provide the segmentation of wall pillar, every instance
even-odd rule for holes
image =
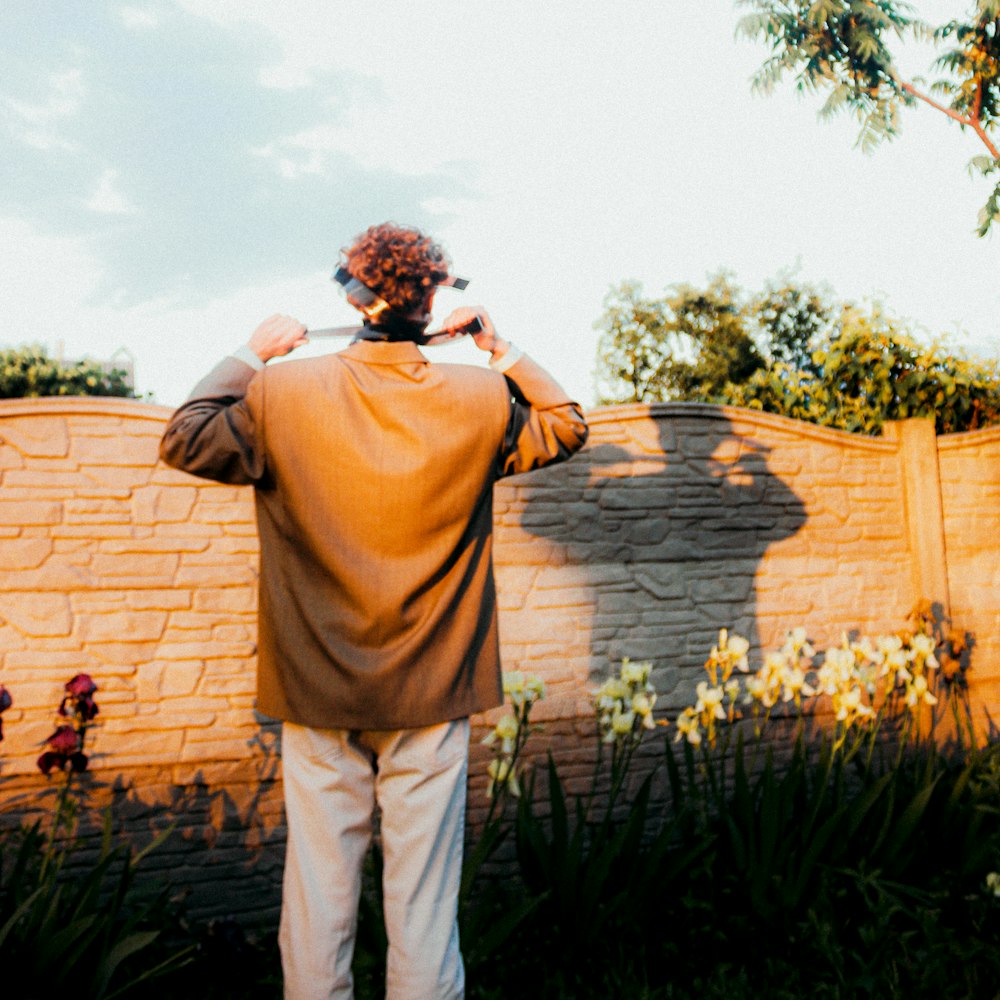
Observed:
[[[939,605],[944,616],[950,618],[950,602],[940,474],[934,420],[927,418],[914,418],[905,420],[885,422],[882,436],[899,443],[900,477],[911,558],[914,604],[925,599]]]

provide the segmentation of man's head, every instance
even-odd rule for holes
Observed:
[[[351,276],[385,300],[396,315],[424,323],[429,322],[430,304],[436,286],[448,277],[448,263],[442,248],[417,229],[385,223],[372,227],[357,237],[353,244],[345,249],[346,267]]]

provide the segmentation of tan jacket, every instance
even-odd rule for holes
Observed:
[[[274,365],[258,373],[237,358],[224,359],[199,385],[171,419],[160,446],[166,463],[203,478],[254,485],[261,550],[257,705],[264,714],[316,728],[393,729],[430,725],[501,704],[495,587],[492,570],[492,486],[498,478],[566,459],[583,445],[588,431],[581,410],[542,368],[524,356],[505,375],[473,366],[429,363],[415,344],[360,341],[335,355]]]

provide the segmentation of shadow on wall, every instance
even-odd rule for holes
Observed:
[[[185,916],[199,922],[231,917],[248,926],[274,926],[279,912],[286,833],[280,777],[280,726],[261,721],[246,759],[208,763],[182,775],[171,768],[141,768],[113,776],[99,768],[73,776],[72,797],[77,803],[77,845],[67,859],[67,871],[86,870],[99,857],[105,816],[110,813],[113,842],[128,842],[138,851],[162,834],[165,839],[140,862],[146,877],[171,887],[171,894],[183,897]],[[7,785],[4,808],[0,815],[0,830],[38,821],[47,830],[65,777],[55,772],[48,780],[40,775],[19,775],[0,782]]]
[[[548,541],[548,566],[538,571],[523,605],[504,614],[516,659],[531,669],[531,644],[519,644],[518,616],[541,615],[550,643],[565,636],[568,656],[562,678],[554,677],[556,695],[561,680],[593,687],[621,657],[652,661],[662,707],[676,708],[690,701],[704,661],[722,626],[746,636],[755,648],[760,646],[756,618],[756,576],[769,546],[798,532],[807,518],[800,498],[768,468],[769,448],[762,442],[736,432],[728,418],[716,407],[669,404],[606,415],[593,413],[591,443],[571,462],[517,482],[514,506],[520,511],[520,530]]]
[[[217,763],[186,781],[169,785],[164,800],[151,789],[123,786],[120,779],[115,783],[112,813],[118,826],[125,826],[138,844],[147,839],[138,832],[145,827],[151,837],[169,830],[166,838],[144,864],[161,872],[172,885],[189,889],[185,910],[194,919],[233,917],[244,923],[274,924],[280,905],[280,891],[286,836],[280,781],[280,740],[276,728],[264,724],[251,744],[252,759],[232,762],[228,775]]]

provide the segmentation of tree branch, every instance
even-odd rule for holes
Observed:
[[[983,93],[983,81],[982,77],[976,77],[977,86],[972,115],[972,127],[991,153],[994,159],[1000,159],[1000,152],[987,136],[981,120],[981,112]]]
[[[1000,151],[987,135],[978,114],[978,109],[980,104],[982,83],[980,79],[976,98],[974,115],[965,116],[939,103],[915,88],[912,84],[902,81],[897,81],[902,90],[921,100],[960,124],[969,126],[979,137],[994,159],[1000,159]]]
[[[994,159],[1000,159],[1000,150],[989,138],[986,133],[984,128],[979,120],[972,123],[972,127]]]
[[[908,93],[933,107],[959,123],[959,124],[972,126],[974,124],[971,118],[964,116],[957,112],[937,102],[927,95],[917,90],[912,84],[902,81],[898,81],[901,88]]]

